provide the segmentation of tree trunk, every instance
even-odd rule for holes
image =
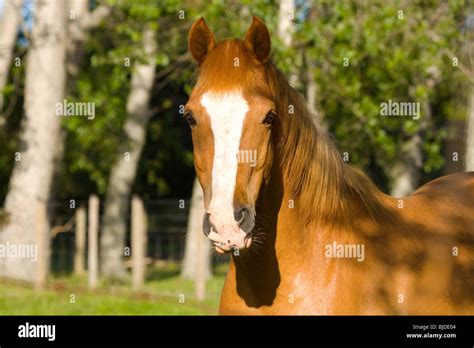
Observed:
[[[466,171],[474,171],[474,86],[471,85],[470,95],[469,99],[470,99],[468,110],[468,114],[466,122],[466,139],[465,162],[465,167]]]
[[[203,193],[197,178],[194,182],[188,221],[185,248],[185,253],[182,266],[181,275],[183,278],[196,280],[198,282],[203,280],[197,279],[196,275],[199,274],[206,279],[210,277],[211,273],[211,249],[208,241],[203,232],[203,228],[202,226],[204,213],[205,211]],[[201,243],[199,246],[199,239]]]
[[[307,105],[308,109],[311,114],[314,124],[320,128],[327,130],[327,125],[324,121],[324,116],[323,112],[321,108],[319,97],[319,87],[315,79],[316,65],[315,61],[310,55],[306,49],[303,49],[306,66],[306,77],[305,75],[306,83],[306,95]],[[309,14],[309,21],[316,22],[316,16],[320,14],[314,3],[311,7]]]
[[[9,189],[5,202],[5,209],[9,215],[9,223],[0,234],[2,243],[37,245],[36,230],[36,208],[39,202],[47,203],[49,199],[54,164],[54,154],[60,140],[60,119],[55,113],[55,105],[63,100],[65,81],[66,34],[64,29],[66,24],[66,2],[60,1],[42,1],[35,3],[35,18],[26,65],[25,90],[25,115],[23,119],[21,141],[22,146],[20,150],[21,160],[16,162],[11,176]],[[0,274],[6,277],[33,282],[37,273],[36,264],[28,258],[0,258]],[[48,233],[49,225],[42,230]]]
[[[67,50],[67,70],[70,75],[75,76],[79,71],[79,66],[84,53],[84,47],[89,31],[100,24],[102,20],[103,20],[111,14],[111,7],[104,5],[100,5],[91,12],[89,9],[89,1],[85,0],[68,0],[69,8],[69,25],[68,29],[69,33],[69,40]]]
[[[321,123],[321,118],[320,114],[316,108],[317,100],[318,87],[314,78],[315,66],[313,61],[307,55],[306,60],[306,72],[307,82],[306,93],[307,105],[308,109],[311,114],[314,123],[317,124]]]
[[[290,48],[293,44],[293,36],[295,29],[294,25],[295,5],[294,0],[280,0],[279,6],[278,21],[277,33],[279,38],[285,47]],[[300,86],[300,80],[298,74],[292,72],[289,76],[289,82],[291,86],[298,89]],[[292,57],[288,55],[287,59],[291,59]]]
[[[3,90],[7,82],[13,53],[17,37],[18,29],[21,19],[21,12],[22,0],[7,0],[4,4],[3,13],[0,19],[0,114],[3,110]]]
[[[293,39],[294,29],[294,23],[293,23],[295,8],[294,0],[280,0],[279,10],[278,29],[278,35],[281,40],[286,47],[291,47]]]
[[[125,269],[123,264],[124,246],[127,228],[127,220],[131,190],[137,170],[138,164],[146,138],[146,131],[148,122],[151,115],[148,106],[152,92],[156,65],[155,61],[156,47],[156,37],[154,32],[147,28],[143,34],[143,42],[147,63],[136,67],[132,75],[130,92],[127,104],[127,117],[124,127],[125,138],[115,163],[112,167],[106,196],[101,243],[101,270],[103,275],[111,277],[124,277]]]
[[[419,171],[422,165],[421,141],[421,137],[419,134],[415,134],[412,138],[405,143],[402,148],[401,153],[405,155],[395,163],[390,173],[392,184],[390,194],[395,197],[404,197],[414,192],[418,184],[419,175]]]
[[[391,188],[390,195],[396,197],[404,197],[413,193],[418,186],[421,169],[423,165],[422,143],[421,134],[432,122],[432,108],[429,99],[426,99],[422,101],[421,109],[424,114],[420,115],[420,129],[413,137],[405,142],[400,151],[401,156],[392,168],[389,174],[392,183]],[[433,77],[427,80],[427,84],[431,89],[437,83],[437,79]]]

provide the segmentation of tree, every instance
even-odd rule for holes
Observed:
[[[149,108],[156,68],[156,33],[146,25],[143,34],[143,44],[146,63],[137,65],[132,74],[130,90],[127,105],[127,118],[124,125],[124,131],[125,137],[119,151],[116,161],[112,167],[106,196],[101,243],[101,269],[104,275],[122,277],[125,272],[122,260],[124,253],[124,246],[127,228],[127,219],[130,195],[133,183],[136,175],[138,163],[142,152],[146,137],[147,124],[153,113]]]
[[[408,178],[408,189],[404,190],[405,194],[419,184],[441,174],[443,164],[442,143],[447,136],[446,121],[459,111],[452,106],[455,96],[452,86],[458,86],[460,77],[443,53],[443,49],[456,46],[459,41],[459,20],[463,15],[465,4],[437,1],[429,8],[410,2],[401,4],[396,1],[385,1],[383,8],[370,2],[355,2],[320,3],[317,12],[324,14],[304,23],[297,32],[303,37],[309,57],[316,61],[315,78],[319,86],[321,108],[324,112],[326,121],[346,161],[364,168],[383,190],[393,192],[402,178]],[[381,117],[381,103],[389,101],[420,103],[421,118],[405,117]],[[394,170],[402,164],[402,170]]]
[[[35,18],[26,65],[25,88],[25,113],[21,138],[21,146],[18,151],[5,202],[5,209],[9,217],[9,222],[0,233],[2,243],[38,245],[38,238],[43,238],[48,244],[49,236],[36,236],[36,208],[39,203],[48,203],[53,172],[55,148],[59,145],[60,137],[60,119],[55,113],[55,105],[63,100],[66,75],[65,63],[67,42],[65,29],[66,25],[66,2],[60,1],[45,1],[36,3]],[[1,258],[0,274],[7,277],[29,281],[34,281],[36,276],[36,264],[27,258]],[[50,227],[44,226],[40,230],[48,233]]]
[[[474,171],[474,75],[473,56],[472,58],[474,47],[474,26],[472,23],[471,25],[474,14],[470,14],[471,21],[466,20],[466,42],[464,43],[465,59],[467,67],[465,67],[463,62],[460,63],[465,75],[469,82],[468,85],[468,105],[466,121],[466,137],[465,160],[465,171]]]
[[[111,7],[104,5],[100,5],[91,11],[89,7],[89,1],[79,0],[71,0],[67,2],[68,8],[68,20],[66,29],[67,33],[66,63],[67,79],[68,82],[66,86],[65,94],[69,96],[69,94],[77,82],[77,77],[84,54],[84,46],[90,31],[100,25],[104,19],[111,14]],[[65,139],[68,133],[63,129],[61,129],[61,139],[56,149],[54,157],[55,161],[54,170],[54,178],[61,177],[63,169],[65,144]],[[54,181],[52,189],[54,195],[59,189],[60,181]]]
[[[295,7],[294,0],[281,0],[279,5],[278,28],[278,35],[281,40],[286,47],[291,47],[293,42],[294,30],[295,32],[293,20],[295,15]]]
[[[100,5],[91,12],[89,8],[89,1],[81,0],[69,0],[69,27],[68,25],[69,38],[67,50],[67,70],[70,75],[78,75],[80,64],[84,54],[84,46],[89,34],[90,30],[95,28],[100,25],[103,20],[110,15],[112,11],[111,7],[104,5]]]
[[[313,118],[313,122],[320,128],[327,130],[327,126],[324,120],[324,114],[321,108],[319,97],[320,93],[320,88],[315,78],[316,70],[316,60],[305,47],[304,49],[303,47],[304,61],[305,68],[303,73],[306,86],[306,93],[305,93],[308,109]],[[318,15],[323,15],[323,7],[311,1],[309,5],[306,21],[310,22],[315,22]]]
[[[21,20],[21,12],[22,0],[7,0],[4,4],[3,14],[0,18],[0,114],[3,110],[3,90],[6,84],[8,77],[14,48],[17,38],[18,31]]]
[[[466,146],[465,163],[465,167],[466,171],[474,171],[474,88],[471,84],[470,93],[469,104],[467,120],[466,125]]]

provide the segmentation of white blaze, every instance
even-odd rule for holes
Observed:
[[[233,206],[233,197],[235,188],[238,164],[238,159],[237,159],[244,120],[248,109],[248,105],[246,101],[239,92],[216,94],[208,92],[202,96],[201,103],[205,108],[210,118],[210,122],[214,138],[214,154],[212,172],[212,196],[209,208],[209,211],[220,224],[234,223]]]

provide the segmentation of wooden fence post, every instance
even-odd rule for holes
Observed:
[[[196,178],[193,185],[192,199],[191,200],[187,227],[184,258],[182,264],[181,276],[187,279],[192,279],[194,282],[194,290],[196,299],[201,300],[205,300],[206,290],[206,282],[209,278],[211,274],[211,262],[210,245],[202,230],[202,220],[205,213],[203,192],[198,180]]]
[[[134,195],[132,199],[131,210],[131,251],[132,261],[132,286],[134,290],[138,290],[143,286],[145,277],[146,262],[147,228],[147,220],[143,202],[138,196]]]
[[[204,243],[203,238],[199,238],[202,236],[198,236],[196,243],[197,243],[196,247],[197,257],[196,268],[195,291],[195,296],[198,301],[202,301],[205,299],[206,285],[206,273],[205,264],[202,256],[204,251]]]
[[[92,289],[96,288],[98,283],[98,243],[99,221],[99,198],[95,195],[91,195],[89,199],[88,220],[88,287]]]
[[[37,267],[35,283],[35,289],[42,289],[45,287],[47,276],[48,270],[49,252],[48,247],[49,243],[49,239],[47,215],[47,206],[46,202],[38,201],[36,207],[36,227],[37,255]]]
[[[84,206],[80,206],[76,211],[75,216],[75,227],[76,225],[75,234],[75,244],[74,267],[74,274],[81,275],[85,273],[85,256],[86,234],[86,210]]]

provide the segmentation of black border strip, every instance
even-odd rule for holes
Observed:
[[[474,346],[474,317],[470,316],[341,316],[311,316],[293,317],[287,316],[259,317],[175,316],[0,316],[0,347],[51,345],[80,344],[118,345],[123,344],[134,346],[147,344],[160,345],[165,343],[173,345],[178,344],[203,344],[207,345],[218,344],[224,346],[228,344],[263,344],[276,343],[297,344],[306,343],[343,344],[347,345],[360,344],[394,344],[425,345]],[[19,326],[28,323],[38,325],[55,325],[55,341],[50,341],[46,338],[18,338]],[[456,338],[407,338],[407,334],[446,334],[455,334]]]

